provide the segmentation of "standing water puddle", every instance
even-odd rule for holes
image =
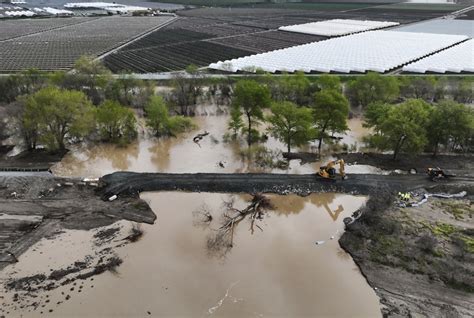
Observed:
[[[220,254],[208,248],[208,238],[213,236],[220,225],[220,217],[224,210],[224,202],[233,202],[235,208],[242,209],[249,204],[251,196],[207,193],[160,192],[142,194],[142,198],[149,202],[158,217],[155,225],[141,226],[145,233],[138,242],[116,249],[116,253],[125,261],[118,269],[118,274],[106,273],[95,277],[94,288],[88,288],[82,293],[68,291],[71,286],[64,286],[50,292],[50,299],[56,301],[64,298],[62,292],[71,294],[71,298],[56,307],[46,316],[65,317],[144,317],[149,315],[159,317],[380,317],[378,298],[366,282],[349,255],[340,248],[337,241],[343,230],[343,220],[364,203],[365,197],[329,193],[323,194],[313,194],[308,197],[268,195],[273,208],[265,213],[263,219],[256,221],[253,234],[250,230],[250,220],[245,219],[234,228],[233,246],[228,253]],[[61,249],[80,248],[51,240],[34,249],[42,251],[43,262],[52,262],[51,255],[57,256]],[[213,218],[209,225],[199,221],[199,212],[208,211]],[[16,263],[16,275],[22,275],[22,263]],[[39,312],[29,313],[25,311],[17,314],[37,316]],[[37,254],[36,262],[42,262]]]

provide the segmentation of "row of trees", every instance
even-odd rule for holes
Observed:
[[[61,72],[47,73],[36,70],[30,70],[17,75],[6,77],[0,79],[0,103],[12,103],[20,96],[31,94],[44,88],[50,86],[54,86],[63,89],[79,91],[83,92],[94,105],[98,105],[102,103],[106,100],[113,100],[125,105],[137,108],[143,107],[155,89],[152,83],[140,80],[130,76],[124,76],[120,78],[114,78],[111,73],[101,62],[85,56],[80,58],[75,64],[74,70],[69,72]]]
[[[264,84],[253,80],[240,80],[234,88],[229,128],[235,137],[240,133],[245,136],[248,146],[260,140],[257,126],[264,121],[270,123],[268,131],[276,138],[286,144],[289,153],[292,147],[304,145],[313,140],[318,141],[318,150],[321,151],[322,143],[337,133],[343,133],[348,129],[347,122],[349,111],[349,102],[342,92],[342,85],[337,77],[321,76],[312,84],[316,91],[310,99],[306,99],[308,85],[306,77],[300,74],[293,77],[285,76],[278,79],[268,77]],[[442,100],[430,103],[421,98],[410,98],[401,102],[395,97],[399,94],[393,88],[397,79],[390,76],[383,80],[384,84],[375,88],[361,87],[362,83],[375,83],[378,76],[369,75],[365,77],[360,77],[349,84],[351,89],[356,89],[363,103],[369,103],[364,107],[365,126],[372,128],[373,134],[367,138],[369,146],[382,150],[391,150],[394,154],[394,160],[401,152],[416,153],[430,150],[435,156],[442,147],[448,151],[465,151],[471,147],[474,139],[474,112],[470,106],[451,100]],[[271,116],[264,116],[264,108],[271,108]],[[365,91],[372,94],[363,95]]]
[[[410,99],[400,104],[373,103],[368,106],[365,114],[366,126],[373,128],[374,133],[367,139],[370,145],[381,150],[392,150],[394,160],[402,152],[418,153],[424,150],[431,151],[436,156],[441,146],[450,151],[463,150],[472,145],[474,134],[474,110],[468,106],[449,100],[444,100],[432,105],[421,99]]]
[[[298,73],[291,75],[276,76],[268,74],[258,78],[258,81],[266,85],[269,89],[273,100],[278,101],[288,100],[301,106],[310,104],[315,93],[323,89],[333,89],[342,91],[353,107],[365,107],[374,102],[401,102],[408,99],[422,99],[430,103],[436,102],[446,99],[451,99],[459,103],[470,104],[474,99],[474,79],[468,76],[464,77],[408,76],[386,76],[371,72],[364,75],[353,77],[341,77],[334,75],[323,75],[316,77],[309,77],[302,73]]]
[[[265,120],[270,124],[269,132],[286,144],[289,153],[293,146],[303,145],[312,140],[317,140],[319,152],[324,141],[331,138],[336,133],[342,133],[348,129],[346,122],[350,104],[365,110],[367,119],[367,126],[372,127],[375,133],[369,140],[370,145],[384,150],[391,149],[395,152],[431,150],[436,154],[441,146],[451,150],[464,148],[472,143],[471,110],[460,103],[472,103],[474,82],[471,78],[411,77],[393,77],[370,73],[362,76],[341,78],[333,75],[324,75],[312,78],[301,73],[279,76],[265,75],[254,79],[248,78],[235,82],[232,78],[220,79],[205,79],[197,68],[190,66],[185,73],[176,74],[171,81],[172,89],[170,94],[164,98],[154,96],[155,87],[153,81],[142,81],[127,75],[116,79],[100,62],[84,57],[77,62],[74,70],[66,73],[60,72],[47,75],[36,71],[29,71],[19,75],[0,78],[0,103],[16,103],[12,113],[18,120],[21,134],[29,148],[34,148],[38,142],[45,144],[51,149],[65,149],[65,139],[74,139],[93,134],[108,142],[125,143],[136,137],[137,122],[133,108],[143,111],[147,118],[146,123],[157,136],[172,136],[192,127],[192,122],[186,116],[195,114],[196,105],[206,97],[217,103],[231,104],[231,119],[229,127],[235,137],[239,134],[245,135],[248,146],[262,139],[256,127]],[[271,116],[264,116],[264,108],[271,109]],[[447,121],[437,125],[433,124],[434,119]],[[0,136],[4,131],[3,126],[4,122],[0,120]],[[181,116],[172,116],[173,111]],[[438,135],[438,141],[432,139]]]
[[[318,139],[318,150],[321,150],[323,140],[335,133],[341,133],[347,130],[347,120],[349,112],[349,103],[340,91],[340,87],[327,85],[313,95],[308,107],[298,105],[294,100],[298,98],[297,94],[289,95],[287,99],[272,100],[270,88],[253,80],[243,80],[236,83],[232,103],[231,117],[229,128],[235,136],[240,133],[246,136],[248,146],[259,140],[259,134],[256,128],[262,121],[268,121],[270,125],[269,132],[287,145],[287,151],[291,153],[291,147],[303,145],[314,139]],[[270,108],[272,112],[271,116],[264,117],[264,108]]]
[[[44,145],[49,151],[65,151],[68,142],[87,137],[98,139],[102,141],[123,144],[129,143],[137,137],[137,121],[135,113],[131,108],[125,106],[114,100],[106,100],[95,107],[85,93],[75,90],[64,89],[52,86],[48,86],[32,94],[19,97],[15,106],[15,112],[12,117],[16,119],[16,126],[28,150],[33,150],[40,144]],[[171,116],[167,105],[161,97],[152,96],[146,104],[146,123],[153,131],[156,136],[173,136],[192,127],[192,120],[179,116]]]
[[[48,73],[35,70],[29,70],[19,74],[6,77],[0,77],[0,103],[8,104],[16,101],[19,96],[28,95],[49,86],[55,86],[59,88],[83,92],[93,104],[97,106],[108,99],[133,108],[144,109],[151,96],[155,93],[155,82],[141,80],[131,75],[123,74],[117,78],[99,61],[91,57],[83,56],[76,62],[73,70],[69,72],[61,72]],[[183,115],[194,115],[197,103],[203,96],[203,76],[195,66],[189,66],[186,73],[176,73],[171,80],[172,91],[167,98],[167,102],[178,112]]]
[[[22,138],[28,150],[35,149],[40,143],[52,151],[65,150],[67,142],[88,136],[107,142],[122,144],[129,142],[137,137],[137,121],[134,109],[139,113],[144,112],[147,118],[146,123],[157,136],[173,136],[193,126],[192,121],[182,116],[171,116],[172,111],[184,114],[193,114],[193,109],[188,105],[196,105],[202,90],[199,73],[193,66],[188,69],[188,76],[176,75],[173,81],[173,89],[166,100],[155,95],[155,82],[145,81],[126,75],[116,78],[104,66],[101,62],[88,57],[82,57],[75,64],[75,68],[70,72],[45,73],[35,70],[30,70],[17,75],[0,78],[0,106],[7,105],[8,116],[15,119],[15,124],[11,125]],[[11,134],[11,129],[7,129],[7,120],[0,118],[0,142]]]

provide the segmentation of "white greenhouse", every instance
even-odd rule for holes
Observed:
[[[314,72],[330,73],[328,72],[343,73],[375,71],[382,73],[401,67],[413,61],[434,53],[467,39],[467,36],[387,31],[370,31],[342,37],[329,39],[324,41],[316,42],[230,60],[210,64],[208,68],[231,72],[245,71],[250,72],[261,70],[268,72],[289,72],[302,71],[307,73]]]
[[[406,65],[403,69],[404,72],[421,73],[431,72],[436,73],[459,73],[463,72],[474,73],[474,40],[472,39],[467,41],[433,55],[430,56],[413,63]]]
[[[279,30],[283,31],[316,35],[332,37],[346,35],[366,31],[380,29],[399,25],[399,22],[373,21],[366,20],[364,21],[360,20],[342,19],[334,19],[330,20],[301,24],[280,27]]]

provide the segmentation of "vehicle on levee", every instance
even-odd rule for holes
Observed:
[[[325,179],[332,180],[336,180],[337,174],[336,165],[339,165],[339,176],[340,174],[342,180],[348,179],[345,173],[345,163],[343,159],[339,159],[337,160],[331,161],[324,166],[321,166],[319,171],[317,175]]]
[[[452,177],[456,175],[448,174],[445,171],[438,167],[434,167],[436,168],[429,168],[427,169],[427,173],[430,179],[435,182],[447,179],[448,177]]]

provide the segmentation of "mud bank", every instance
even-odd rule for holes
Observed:
[[[350,174],[346,180],[328,180],[320,178],[313,174],[292,175],[288,174],[267,174],[259,173],[237,174],[201,173],[191,174],[144,173],[118,172],[101,177],[101,190],[104,200],[114,195],[122,195],[135,194],[145,191],[168,191],[181,190],[195,192],[219,192],[252,193],[258,192],[283,194],[294,193],[301,195],[317,192],[333,192],[368,195],[376,189],[389,188],[392,192],[413,190],[419,188],[433,186],[432,182],[424,175],[396,175]],[[452,178],[445,185],[462,182],[473,184],[474,178]]]
[[[0,148],[0,171],[48,171],[55,164],[61,161],[64,156],[66,155],[67,151],[55,153],[50,153],[44,150],[27,151],[23,152],[11,157],[7,156],[8,152],[14,148],[11,146],[5,146],[2,148]]]
[[[473,249],[474,235],[474,228],[472,220],[474,213],[470,200],[460,199],[431,199],[425,204],[419,207],[401,208],[393,206],[394,198],[388,193],[381,193],[377,196],[372,196],[367,203],[360,218],[348,226],[339,241],[342,248],[351,255],[365,277],[380,298],[384,317],[470,317],[474,311],[473,295],[474,291],[474,253]],[[465,190],[472,195],[472,187],[460,186],[454,191]],[[447,187],[443,186],[439,190],[434,192],[445,191]]]
[[[146,203],[137,197],[130,196],[111,201],[103,201],[96,192],[98,186],[93,182],[84,182],[79,179],[56,178],[46,173],[34,175],[16,176],[0,175],[0,209],[1,213],[0,258],[0,270],[9,264],[17,262],[18,258],[30,247],[43,238],[54,235],[64,229],[91,229],[112,224],[119,220],[127,220],[136,222],[153,224],[156,216]]]

